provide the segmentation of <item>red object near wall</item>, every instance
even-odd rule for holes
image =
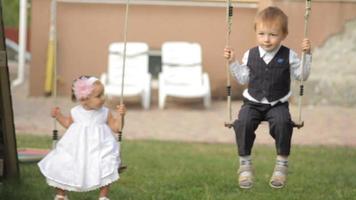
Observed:
[[[16,27],[5,27],[5,37],[9,39],[18,44],[19,42],[18,43],[19,37],[19,29]],[[30,49],[30,40],[29,42],[30,35],[30,31],[28,28],[27,33],[27,46],[26,48],[28,52]]]

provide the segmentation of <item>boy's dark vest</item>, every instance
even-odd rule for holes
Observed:
[[[289,48],[281,46],[279,50],[269,64],[266,64],[260,56],[258,47],[250,48],[249,55],[247,65],[250,69],[249,78],[248,91],[251,96],[256,99],[261,101],[265,96],[269,102],[277,100],[287,95],[290,90],[290,75],[289,52]]]

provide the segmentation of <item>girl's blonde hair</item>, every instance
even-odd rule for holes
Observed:
[[[262,10],[256,15],[254,23],[254,28],[256,31],[256,28],[259,23],[263,23],[271,25],[275,25],[276,24],[280,25],[281,29],[284,34],[288,34],[288,18],[286,14],[279,8],[270,6]]]

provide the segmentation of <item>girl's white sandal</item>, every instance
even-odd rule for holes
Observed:
[[[59,195],[57,194],[54,199],[55,200],[69,200],[67,196]]]

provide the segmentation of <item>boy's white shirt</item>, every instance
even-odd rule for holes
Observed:
[[[302,76],[304,81],[309,77],[311,66],[312,58],[311,54],[305,54],[305,58],[304,71],[302,75],[301,70],[301,61],[298,56],[297,53],[290,49],[289,57],[291,78],[293,79],[300,80]],[[239,83],[244,84],[249,83],[249,69],[247,65],[249,54],[249,49],[244,55],[242,59],[242,65],[236,60],[234,63],[230,64],[230,69],[233,76],[237,79]],[[243,90],[243,96],[249,100],[255,102],[265,104],[271,104],[272,106],[279,102],[287,102],[292,93],[290,90],[287,95],[273,102],[269,102],[265,97],[260,101],[259,101],[254,98],[249,94],[248,89]],[[280,46],[273,51],[269,52],[258,46],[260,56],[264,61],[267,64],[272,60],[280,48]]]

